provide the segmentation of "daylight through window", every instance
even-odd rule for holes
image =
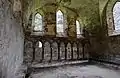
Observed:
[[[56,20],[57,24],[56,22],[57,26],[56,29],[57,27],[57,33],[64,32],[64,22],[63,24],[64,21],[63,14],[59,9],[56,14]]]
[[[120,30],[120,2],[117,2],[114,7],[113,10],[113,14],[114,20],[115,30]]]
[[[34,27],[35,25],[34,30],[37,31],[42,31],[42,25],[43,27],[42,23],[43,25],[42,21],[42,17],[38,12],[35,16],[34,25],[35,23]]]

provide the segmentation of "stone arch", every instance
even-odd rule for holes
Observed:
[[[56,13],[60,10],[63,14],[63,33],[57,33],[57,31],[56,32],[56,36],[60,36],[65,37],[67,36],[67,27],[68,29],[67,20],[67,12],[65,7],[59,6],[56,11]],[[56,24],[56,28],[57,30],[57,25]]]
[[[64,15],[62,11],[60,10],[59,9],[56,13],[56,36],[60,36],[60,37],[64,36]]]
[[[77,38],[79,38],[81,34],[82,31],[80,22],[78,21],[80,20],[76,20],[76,32]]]
[[[115,4],[117,0],[110,0],[107,5],[106,14],[107,23],[108,27],[108,35],[110,36],[115,34],[114,27],[113,12],[114,11],[112,11]]]
[[[73,59],[77,59],[77,44],[75,43],[73,43]]]
[[[61,61],[63,59],[65,59],[65,45],[62,41],[60,44],[60,57]]]
[[[50,43],[49,42],[45,42],[44,45],[44,57],[45,61],[49,61],[51,57],[51,52]]]
[[[43,35],[45,31],[45,27],[44,29],[45,25],[45,18],[44,20],[45,14],[43,13],[45,13],[43,9],[42,8],[38,8],[37,10],[36,8],[34,12],[32,12],[32,23],[31,27],[32,25],[31,29],[32,27],[31,31],[32,29],[32,34],[39,35]],[[41,24],[42,22],[41,29],[42,30],[36,30],[38,31],[34,30],[35,24],[35,18],[36,14],[38,14],[42,17]]]
[[[83,56],[83,48],[81,43],[79,43],[78,47],[79,45],[79,58],[81,59]]]
[[[43,28],[43,17],[39,12],[35,14],[34,17],[34,21],[33,19],[34,25],[33,30],[36,31],[42,32]]]
[[[84,49],[84,58],[88,59],[89,57],[90,44],[86,43],[88,44],[85,44]]]
[[[24,47],[25,45],[24,54],[24,61],[27,63],[31,62],[33,59],[33,42],[28,40],[25,40],[25,44]]]
[[[58,58],[58,46],[57,42],[53,42],[52,45],[52,58],[53,60],[57,60]]]
[[[36,41],[35,50],[35,61],[40,62],[38,61],[42,60],[42,43],[43,42],[39,41],[37,43]]]
[[[114,25],[114,29],[116,30],[120,30],[120,1],[117,1],[114,6],[113,9],[113,13]]]
[[[66,49],[67,47],[67,59],[71,59],[72,54],[71,56],[71,50],[72,46],[71,48],[71,43],[68,43]]]

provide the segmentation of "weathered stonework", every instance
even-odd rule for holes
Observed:
[[[24,36],[23,31],[20,20],[19,21],[19,22],[14,18],[13,14],[12,1],[10,3],[9,0],[0,0],[0,78],[15,78],[17,77],[16,72],[17,74],[17,71],[21,65],[23,61],[23,52],[24,40]],[[17,19],[22,19],[20,17]]]

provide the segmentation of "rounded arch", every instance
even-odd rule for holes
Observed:
[[[77,59],[77,43],[74,42],[73,45],[73,58],[76,59]]]
[[[79,45],[79,59],[83,57],[83,48],[81,43],[79,43],[78,47]]]
[[[42,42],[41,41],[37,41],[35,47],[35,59],[38,63],[41,59],[42,61]]]
[[[62,42],[60,44],[60,57],[61,61],[63,59],[65,59],[65,44],[66,43]]]
[[[49,61],[51,57],[50,50],[50,42],[46,41],[44,44],[44,57],[45,61]]]
[[[58,58],[58,45],[56,41],[52,43],[52,58],[53,60],[57,60]]]
[[[66,49],[67,47],[67,59],[71,59],[72,54],[71,56],[71,50],[72,46],[71,48],[71,43],[68,43]]]
[[[41,48],[43,47],[41,46],[43,46],[41,41],[38,42],[38,47]]]
[[[110,36],[115,34],[115,27],[114,29],[115,25],[114,27],[113,13],[113,8],[117,1],[118,0],[110,0],[107,5],[106,10],[106,15],[107,23],[108,27],[107,25],[108,29],[108,35]]]
[[[116,2],[113,8],[113,13],[114,25],[114,29],[116,30],[120,30],[120,1],[119,1],[117,2]]]

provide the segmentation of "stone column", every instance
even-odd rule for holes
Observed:
[[[67,60],[67,43],[65,43],[65,60]]]
[[[79,59],[79,41],[77,44],[77,59]]]
[[[58,42],[58,60],[60,60],[60,42]]]
[[[44,49],[45,45],[44,47],[44,42],[42,42],[42,62],[44,59]]]
[[[73,43],[71,43],[71,60],[73,60]]]

